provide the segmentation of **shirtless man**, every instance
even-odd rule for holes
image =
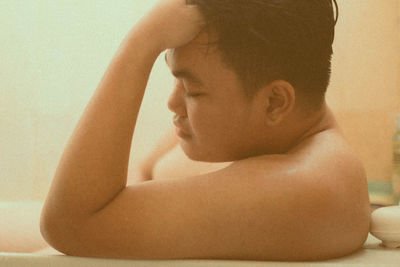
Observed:
[[[334,27],[333,10],[330,0],[300,2],[296,1],[229,1],[229,6],[220,5],[225,1],[192,0],[189,5],[183,0],[161,0],[129,33],[117,52],[75,130],[64,152],[42,211],[41,232],[48,243],[64,254],[89,257],[144,259],[226,259],[298,261],[327,259],[347,255],[361,247],[368,235],[370,211],[365,171],[361,163],[345,140],[324,98],[324,91],[327,87]],[[232,162],[212,172],[172,179],[156,179],[127,186],[128,164],[134,128],[150,72],[157,57],[167,49],[166,60],[177,81],[167,105],[175,114],[174,120],[181,149],[190,160],[217,163]],[[261,50],[269,56],[268,62],[260,63]],[[211,43],[218,38],[220,43],[215,48]],[[241,52],[246,59],[237,64]],[[310,59],[311,54],[319,56],[320,60]],[[274,51],[260,49],[266,45]],[[303,49],[301,54],[290,49]]]

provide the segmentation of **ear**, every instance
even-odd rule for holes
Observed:
[[[284,120],[291,112],[295,106],[296,98],[295,90],[291,84],[285,81],[281,80],[277,80],[272,82],[264,88],[264,99],[265,107],[264,105],[265,113],[265,123],[269,126],[274,126],[278,124]]]

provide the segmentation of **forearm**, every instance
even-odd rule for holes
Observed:
[[[52,184],[42,211],[41,224],[42,234],[46,237],[56,240],[61,236],[61,241],[66,236],[75,235],[78,228],[105,207],[126,188],[130,150],[135,126],[144,93],[153,64],[160,53],[167,48],[179,47],[194,39],[203,26],[199,10],[195,6],[189,7],[184,0],[162,0],[144,17],[132,29],[124,40],[109,66],[70,139],[60,161]]]
[[[153,64],[160,52],[158,48],[152,48],[152,42],[141,32],[134,27],[129,33],[117,52],[109,66],[70,139],[59,164],[44,207],[42,215],[46,217],[58,218],[79,219],[87,217],[103,207],[126,187],[129,156],[133,133],[141,103]]]

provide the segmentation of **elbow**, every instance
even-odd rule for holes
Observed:
[[[65,232],[67,229],[60,224],[54,216],[52,216],[43,208],[40,219],[40,230],[41,234],[44,239],[50,246],[59,251],[63,253],[67,254],[65,249],[66,245]]]
[[[78,231],[80,224],[71,218],[66,218],[64,215],[63,217],[53,214],[44,208],[43,208],[40,219],[40,231],[42,236],[47,243],[52,247],[58,251],[67,255],[77,256],[77,250],[79,242],[77,242],[79,236]]]

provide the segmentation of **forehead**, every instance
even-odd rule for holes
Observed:
[[[217,40],[216,34],[214,32],[205,30],[198,35],[193,41],[181,47],[167,50],[166,57],[167,62],[172,72],[178,72],[182,70],[188,71],[200,79],[207,89],[226,93],[233,90],[243,92],[238,89],[241,85],[239,77],[232,68],[228,67],[223,61],[221,54],[216,45],[214,45]],[[214,43],[209,47],[208,43]]]
[[[212,32],[202,31],[196,38],[189,43],[181,47],[167,50],[166,57],[167,62],[170,68],[174,69],[177,68],[181,68],[222,67],[221,61],[220,54],[215,45],[208,46],[208,44],[217,41],[216,35]]]
[[[251,102],[245,93],[244,89],[239,77],[233,69],[229,67],[223,62],[221,54],[215,44],[208,48],[207,44],[210,42],[214,44],[217,39],[214,35],[210,35],[206,32],[202,32],[191,42],[184,46],[174,49],[169,49],[166,54],[167,63],[172,72],[179,73],[180,69],[193,74],[200,80],[201,87],[194,87],[202,92],[206,92],[209,97],[204,99],[208,100],[201,103],[217,104],[219,108],[230,110],[232,108],[244,111],[239,107],[244,107],[249,108],[248,104]]]

